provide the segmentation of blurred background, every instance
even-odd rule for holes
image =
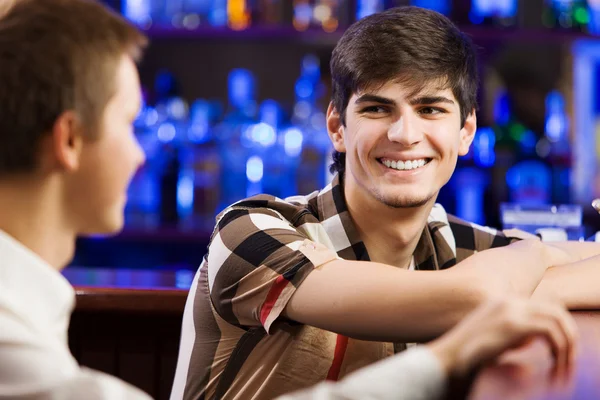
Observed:
[[[481,86],[479,95],[478,132],[469,155],[460,159],[456,173],[437,199],[451,213],[471,221],[500,228],[516,226],[560,238],[593,240],[600,227],[600,217],[589,204],[600,195],[600,180],[597,170],[600,103],[600,0],[104,0],[146,32],[152,42],[140,67],[145,104],[136,123],[136,133],[149,159],[132,181],[126,212],[126,229],[114,238],[80,238],[73,266],[165,270],[178,271],[176,286],[187,287],[206,250],[216,214],[231,202],[262,192],[284,197],[318,190],[329,182],[330,145],[325,128],[325,112],[330,96],[329,60],[331,52],[347,25],[367,15],[395,6],[409,4],[433,9],[450,17],[479,47]],[[87,279],[101,284],[101,274]],[[76,273],[89,273],[77,268]]]

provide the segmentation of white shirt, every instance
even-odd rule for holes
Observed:
[[[427,400],[440,399],[445,393],[447,378],[438,359],[425,347],[417,347],[378,362],[370,366],[354,372],[338,383],[325,382],[303,391],[280,397],[276,400]]]
[[[38,256],[16,240],[0,230],[0,399],[23,400],[54,400],[81,399],[92,400],[107,399],[114,400],[125,399],[146,400],[151,398],[138,389],[106,374],[80,367],[68,349],[67,332],[75,300],[74,290],[65,278]]]

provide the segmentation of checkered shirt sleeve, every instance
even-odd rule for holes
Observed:
[[[254,202],[254,206],[233,205],[220,214],[208,248],[207,265],[210,295],[216,311],[223,319],[236,326],[246,329],[251,327],[262,326],[268,333],[273,323],[281,314],[297,288],[311,271],[338,256],[323,245],[310,240],[306,235],[300,232],[270,204],[276,203],[276,199]]]

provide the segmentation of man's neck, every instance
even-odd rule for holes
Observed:
[[[41,182],[24,182],[16,180],[12,182],[0,181],[0,229],[7,233],[40,257],[55,269],[60,270],[70,261],[74,253],[76,234],[70,230],[65,222],[65,213],[57,196],[52,196],[51,184],[45,184]]]
[[[435,202],[435,197],[423,206],[408,208],[395,208],[387,206],[368,194],[354,189],[352,194],[348,193],[348,188],[345,188],[346,201],[352,219],[359,234],[368,251],[371,261],[383,263],[402,268],[408,268],[424,228],[427,223],[427,219]]]

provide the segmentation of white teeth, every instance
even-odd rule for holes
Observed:
[[[422,167],[428,163],[425,159],[418,159],[420,160],[402,161],[396,161],[386,160],[382,163],[389,168],[400,170],[410,170]]]

